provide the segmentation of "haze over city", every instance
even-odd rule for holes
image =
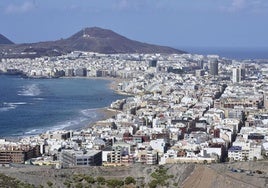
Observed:
[[[174,0],[93,0],[86,1],[80,0],[56,1],[52,0],[43,1],[39,0],[12,0],[12,1],[0,1],[0,16],[1,28],[0,32],[11,40],[16,43],[23,43],[53,40],[57,40],[61,38],[66,38],[85,27],[93,27],[95,26],[110,29],[131,39],[145,42],[182,48],[189,47],[237,47],[260,48],[267,48],[268,40],[267,34],[268,30],[267,18],[268,16],[268,1],[264,0],[206,0],[198,1],[190,0],[186,1]]]

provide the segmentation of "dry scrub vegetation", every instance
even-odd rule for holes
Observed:
[[[1,187],[42,187],[46,188],[51,187],[61,188],[66,187],[78,188],[93,187],[123,187],[127,188],[138,187],[154,188],[161,187],[180,187],[191,188],[195,187],[202,188],[213,188],[217,187],[221,188],[242,187],[268,187],[268,161],[264,161],[260,162],[250,162],[232,163],[207,165],[189,164],[180,164],[158,165],[150,166],[137,164],[129,167],[90,167],[63,169],[54,169],[50,167],[43,166],[39,167],[22,165],[11,167],[0,167],[0,181]]]

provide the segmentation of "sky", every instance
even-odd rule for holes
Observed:
[[[85,27],[99,27],[112,30],[128,38],[138,41],[167,46],[184,48],[189,47],[233,47],[256,48],[268,48],[268,0],[0,0],[0,33],[16,43],[24,43],[57,40],[63,38],[67,38]]]

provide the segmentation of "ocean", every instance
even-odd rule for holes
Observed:
[[[107,80],[80,78],[38,79],[26,79],[19,76],[4,75],[0,75],[0,137],[19,137],[35,135],[42,133],[49,130],[70,129],[80,129],[91,123],[99,120],[103,118],[103,114],[99,113],[99,109],[110,105],[115,100],[124,98],[126,96],[118,95],[107,86],[111,82]]]
[[[268,47],[257,48],[253,48],[249,47],[248,48],[242,47],[241,48],[235,47],[228,47],[230,48],[224,47],[183,47],[185,48],[182,47],[177,49],[182,49],[192,54],[209,55],[218,55],[223,58],[232,59],[242,60],[253,59],[268,59]]]

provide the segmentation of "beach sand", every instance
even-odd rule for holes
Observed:
[[[111,109],[110,109],[106,107],[107,108],[102,108],[98,109],[98,113],[99,113],[101,118],[100,119],[89,124],[83,128],[82,129],[92,128],[93,127],[99,123],[97,122],[103,121],[108,119],[113,118],[119,113],[121,112],[117,110],[118,111]]]
[[[106,107],[98,109],[98,113],[100,113],[102,118],[99,120],[91,123],[84,128],[86,128],[91,127],[97,124],[97,122],[106,120],[112,118],[113,118],[121,111],[117,110],[111,109],[109,107]],[[131,96],[131,95],[126,93],[122,93],[119,91],[118,90],[118,84],[123,82],[127,80],[125,79],[120,78],[106,77],[91,77],[88,79],[98,79],[110,81],[108,87],[115,92],[122,95]]]
[[[103,120],[107,119],[112,118],[117,115],[120,111],[113,110],[108,108],[102,108],[99,110],[102,115],[103,113],[103,118],[104,116]]]
[[[106,107],[98,109],[98,113],[100,113],[102,118],[99,120],[91,123],[84,128],[86,128],[91,127],[97,124],[97,122],[106,120],[112,118],[113,118],[121,111],[110,109],[109,107]],[[118,90],[118,84],[126,80],[124,79],[108,77],[91,77],[88,79],[98,79],[110,81],[110,83],[108,85],[109,88],[115,92],[119,94],[121,94]]]
[[[108,87],[116,93],[122,95],[131,96],[131,94],[119,91],[118,89],[118,85],[123,82],[128,81],[130,80],[128,79],[119,78],[109,77],[87,77],[90,79],[97,79],[110,81],[110,84],[109,82]]]

